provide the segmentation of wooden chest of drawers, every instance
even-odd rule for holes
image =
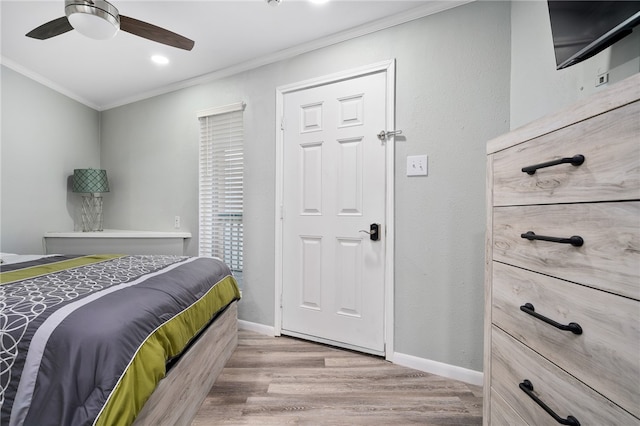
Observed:
[[[485,292],[484,424],[506,424],[551,425],[640,425],[640,75],[635,75],[561,112],[536,121],[487,143],[487,228]]]

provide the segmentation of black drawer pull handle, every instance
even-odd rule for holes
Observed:
[[[568,157],[555,160],[530,166],[524,167],[520,170],[530,175],[535,174],[537,169],[545,168],[561,164],[565,164],[569,163],[575,166],[579,166],[584,163],[585,159],[586,158],[582,155],[579,154],[572,157]]]
[[[522,383],[519,384],[520,389],[523,391],[551,416],[560,424],[565,425],[576,426],[580,426],[579,421],[574,417],[570,415],[565,419],[559,416],[533,393],[533,385],[529,380],[525,379]]]
[[[521,234],[521,238],[527,239],[531,241],[535,240],[539,240],[553,242],[557,243],[570,244],[575,247],[579,247],[583,245],[584,241],[582,237],[578,236],[572,236],[568,238],[562,238],[537,235],[532,231],[528,231],[528,232]]]
[[[557,328],[564,331],[570,331],[575,334],[578,335],[582,334],[583,331],[580,325],[574,322],[572,322],[567,325],[561,324],[536,312],[534,306],[530,303],[525,303],[524,305],[520,306],[520,310]]]

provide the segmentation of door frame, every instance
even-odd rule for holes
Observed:
[[[385,61],[278,87],[276,89],[276,193],[275,212],[275,279],[274,328],[276,336],[280,336],[282,328],[283,254],[283,195],[284,175],[283,171],[284,139],[284,96],[289,93],[376,73],[386,73],[386,116],[385,131],[395,130],[395,58]],[[386,194],[385,207],[385,251],[386,255],[384,269],[384,326],[385,358],[389,361],[393,361],[394,347],[394,276],[395,254],[394,246],[395,236],[394,202],[395,174],[395,137],[391,135],[385,141],[385,190]]]

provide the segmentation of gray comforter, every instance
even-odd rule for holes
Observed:
[[[220,311],[240,295],[227,265],[215,259],[174,256],[63,256],[44,259],[40,262],[2,267],[0,275],[0,425],[53,425],[130,424],[166,370],[166,363],[180,354],[193,338]]]

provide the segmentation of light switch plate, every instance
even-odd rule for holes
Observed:
[[[407,168],[406,172],[407,176],[428,176],[428,155],[416,155],[414,156],[407,156]]]

